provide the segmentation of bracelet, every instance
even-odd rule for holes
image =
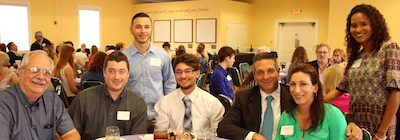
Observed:
[[[387,138],[387,136],[386,136],[383,138],[379,138],[376,133],[375,138],[378,140],[386,140]]]

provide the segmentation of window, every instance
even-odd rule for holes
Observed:
[[[100,47],[100,20],[100,7],[80,6],[79,7],[79,42],[80,44],[85,43],[89,49],[92,45],[96,45],[98,47]]]
[[[0,41],[1,43],[5,43],[6,45],[10,42],[14,42],[18,47],[19,52],[20,51],[26,51],[30,49],[29,36],[29,32],[28,11],[28,6],[4,5],[0,5],[0,19],[2,19],[0,23]]]

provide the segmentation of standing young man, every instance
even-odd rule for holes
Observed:
[[[153,30],[151,18],[147,14],[143,13],[137,13],[132,19],[130,31],[134,38],[134,42],[125,50],[122,52],[127,56],[131,71],[129,77],[126,87],[141,96],[145,101],[147,105],[147,120],[154,120],[154,106],[157,101],[166,94],[170,93],[176,89],[176,83],[172,67],[170,61],[170,59],[166,51],[158,47],[153,45],[150,40]]]

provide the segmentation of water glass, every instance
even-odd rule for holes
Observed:
[[[108,126],[106,129],[105,140],[118,140],[120,139],[120,135],[119,128],[116,126]]]

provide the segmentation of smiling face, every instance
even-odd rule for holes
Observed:
[[[290,84],[290,93],[295,102],[299,105],[299,106],[304,105],[308,106],[311,105],[315,97],[314,93],[317,93],[319,87],[318,84],[313,85],[311,80],[310,75],[302,72],[297,72],[292,74]]]
[[[18,70],[20,81],[20,85],[21,91],[25,93],[29,98],[34,97],[40,97],[49,86],[50,84],[50,80],[51,76],[45,76],[41,70],[39,73],[33,73],[27,68],[36,67],[37,67],[42,70],[47,70],[51,71],[52,70],[52,66],[51,62],[46,55],[40,54],[32,54],[29,59],[29,63],[24,67],[26,68],[18,68]]]
[[[264,60],[259,60],[254,63],[254,69],[255,75],[254,73],[254,78],[261,89],[268,94],[269,94],[276,90],[278,86],[278,79],[279,75],[277,69],[276,71],[275,62],[273,59],[262,59]]]
[[[104,78],[108,89],[110,93],[112,92],[117,93],[121,93],[123,90],[125,86],[128,81],[129,75],[130,70],[128,70],[127,65],[128,64],[124,61],[117,62],[115,61],[108,61],[107,67],[103,71]]]
[[[200,75],[200,71],[198,70],[196,70],[192,67],[182,62],[181,62],[177,64],[175,68],[175,77],[178,84],[181,88],[183,90],[193,91],[197,85],[196,84],[196,80],[199,76]],[[193,71],[194,70],[196,71]]]
[[[131,34],[134,36],[135,40],[136,43],[143,44],[148,43],[150,42],[150,38],[152,34],[153,30],[151,23],[151,22],[150,18],[146,17],[138,17],[133,20],[133,24],[131,28],[130,29]]]
[[[333,54],[333,58],[335,62],[339,63],[343,61],[343,59],[340,53],[338,52],[334,52]]]
[[[317,53],[316,51],[317,57],[318,62],[327,62],[328,58],[329,58],[330,54],[329,50],[327,46],[323,46],[323,47],[318,48]]]
[[[370,46],[372,42],[371,37],[372,33],[371,24],[369,19],[365,14],[361,13],[356,13],[352,15],[351,20],[350,32],[352,37],[359,43],[360,43],[364,46],[366,46],[370,47]]]

